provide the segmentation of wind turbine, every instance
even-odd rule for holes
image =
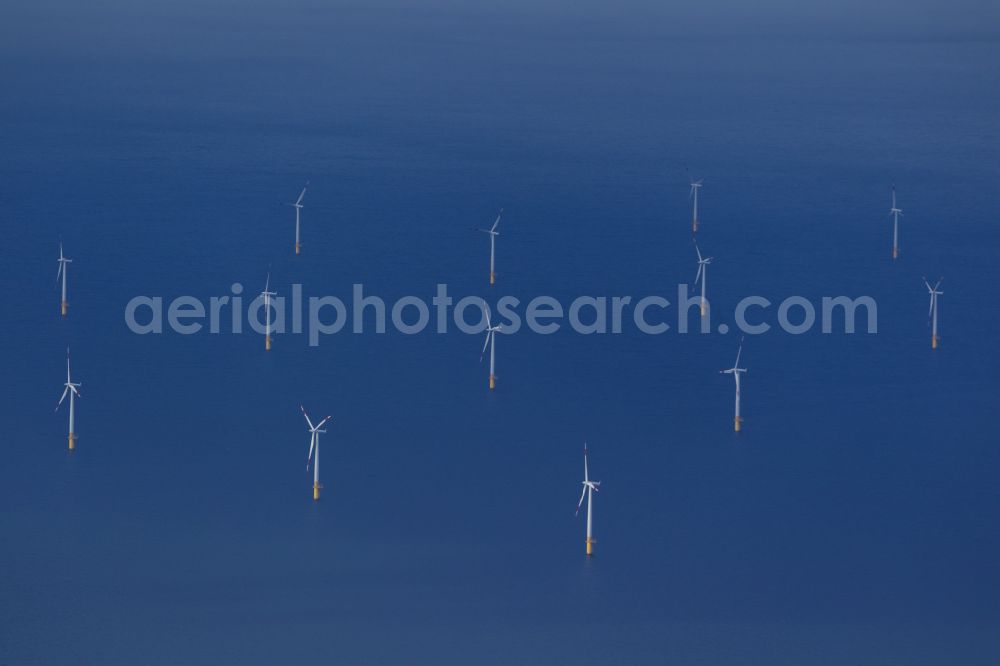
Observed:
[[[71,381],[70,369],[69,348],[67,348],[67,376],[64,391],[55,409],[56,412],[69,394],[69,423],[68,446],[70,451],[75,450],[75,444],[74,419],[75,413],[74,409],[75,401],[75,397],[81,396],[78,388],[82,386],[82,383],[75,383]]]
[[[707,312],[708,303],[706,299],[706,289],[707,267],[711,262],[714,257],[701,257],[700,249],[695,241],[695,246],[698,258],[698,269],[694,283],[696,286],[700,279],[701,285],[700,310],[701,316],[705,316]]]
[[[944,293],[938,290],[943,278],[940,278],[932,288],[926,278],[923,278],[926,286],[930,295],[929,311],[928,315],[931,319],[932,333],[932,349],[937,349],[940,339],[937,333],[938,309],[938,297]]]
[[[327,432],[321,429],[324,424],[332,417],[330,416],[326,417],[316,425],[314,426],[303,406],[299,405],[307,422],[311,436],[309,452],[307,459],[307,472],[309,467],[310,462],[312,462],[314,473],[313,496],[313,500],[319,500],[321,487],[319,483],[319,434]],[[313,460],[313,453],[315,449],[315,460]]]
[[[59,265],[57,275],[57,282],[61,279],[61,288],[62,292],[61,301],[61,315],[66,316],[68,311],[67,290],[67,274],[68,264],[73,261],[65,257],[63,253],[63,246],[60,240],[60,256],[58,260]]]
[[[902,215],[903,211],[897,207],[895,186],[893,184],[892,189],[892,206],[890,210],[889,215],[893,217],[893,233],[892,256],[893,260],[898,259],[898,220]]]
[[[491,285],[495,284],[495,238],[501,234],[497,230],[503,211],[501,207],[494,223],[490,229],[477,229],[480,231],[489,234],[490,238],[490,283]]]
[[[583,487],[582,493],[576,511],[577,516],[585,498],[587,499],[587,516],[586,539],[586,552],[587,556],[593,555],[593,544],[597,542],[592,537],[592,502],[593,492],[599,491],[600,482],[591,481],[589,478],[588,467],[588,452],[586,442],[584,448],[584,479],[582,483]]]
[[[303,201],[308,184],[308,180],[295,203],[290,203],[289,205],[295,208],[295,251],[296,255],[300,254],[301,245],[300,242],[300,212],[303,207]]]
[[[484,313],[487,323],[486,333],[487,333],[483,349],[481,353],[481,362],[488,346],[490,350],[490,362],[489,385],[490,390],[495,389],[495,334],[502,329],[502,325],[498,323],[496,326],[492,326],[490,320],[489,311],[484,302],[483,307]]]
[[[269,281],[270,273],[268,272],[265,289],[261,294],[264,300],[265,318],[265,351],[271,351],[270,322],[271,313],[270,308],[270,297],[276,296],[276,292],[269,291]]]
[[[689,198],[691,198],[693,202],[692,225],[692,232],[697,233],[699,227],[698,212],[698,192],[703,184],[703,179],[694,180],[688,171],[688,175],[690,182],[690,189]]]
[[[743,343],[742,339],[741,341],[736,360],[732,368],[720,371],[721,374],[733,374],[735,381],[735,401],[734,424],[734,431],[738,433],[741,429],[740,399],[741,395],[740,390],[740,374],[747,372],[747,368],[740,368],[739,364]]]

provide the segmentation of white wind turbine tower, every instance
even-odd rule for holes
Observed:
[[[497,230],[503,211],[501,207],[494,223],[490,229],[477,229],[480,231],[486,233],[490,236],[490,283],[491,285],[495,284],[495,238],[501,234]]]
[[[271,351],[271,342],[270,331],[271,319],[270,298],[277,295],[275,292],[269,290],[269,281],[270,273],[268,273],[266,283],[265,290],[260,295],[264,298],[265,320],[265,351]]]
[[[484,302],[483,307],[487,325],[486,331],[487,335],[481,355],[481,362],[488,346],[490,350],[490,362],[489,385],[490,390],[495,389],[495,334],[502,329],[502,325],[498,323],[496,326],[492,326],[490,320],[489,311]]]
[[[889,213],[893,218],[893,233],[892,256],[893,260],[898,259],[898,220],[902,215],[903,211],[897,207],[895,186],[893,184],[892,189],[892,205]]]
[[[693,202],[692,217],[692,232],[697,233],[699,227],[698,212],[698,192],[703,184],[703,179],[695,180],[690,176],[690,172],[688,172],[690,183],[690,189],[689,198],[691,198]]]
[[[582,493],[576,511],[577,516],[585,498],[587,499],[586,552],[589,557],[593,554],[593,544],[597,542],[592,537],[592,502],[593,492],[599,491],[600,482],[591,481],[589,478],[588,465],[588,452],[586,442],[584,448],[584,479],[582,483],[583,487]]]
[[[300,242],[300,212],[303,207],[303,200],[309,183],[307,182],[295,203],[287,204],[295,208],[295,254],[300,254],[301,245]]]
[[[943,278],[940,278],[932,288],[926,278],[923,278],[926,286],[930,295],[929,311],[928,315],[931,319],[932,335],[932,350],[938,347],[940,339],[937,333],[938,311],[938,296],[943,295],[943,292],[938,290]]]
[[[740,382],[740,374],[747,372],[747,368],[740,368],[739,364],[743,343],[742,339],[741,341],[736,360],[732,368],[720,371],[721,374],[733,374],[735,381],[735,401],[734,424],[734,431],[738,433],[741,429],[741,424],[742,420],[740,410],[741,389]]]
[[[700,310],[702,316],[706,316],[708,304],[706,297],[707,266],[711,263],[714,257],[701,257],[700,249],[695,241],[695,246],[698,259],[698,269],[695,281],[696,287],[700,279],[701,285]]]
[[[61,315],[66,316],[68,311],[67,290],[67,274],[68,264],[73,261],[65,257],[63,253],[63,245],[60,241],[60,256],[58,260],[59,265],[57,275],[57,281],[61,280]]]
[[[313,500],[319,500],[321,486],[319,482],[319,434],[327,432],[321,427],[332,417],[328,416],[314,426],[304,408],[300,404],[300,408],[307,422],[311,436],[309,452],[307,459],[307,471],[310,463],[312,461],[314,473],[313,496]],[[312,459],[315,451],[315,460]]]
[[[56,412],[69,394],[69,424],[68,447],[71,451],[75,449],[75,442],[74,421],[75,413],[74,409],[75,403],[75,397],[81,396],[78,388],[82,386],[82,383],[75,383],[71,381],[70,369],[69,348],[67,348],[67,376],[64,391],[55,409]]]

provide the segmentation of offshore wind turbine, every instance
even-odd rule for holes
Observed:
[[[483,309],[487,324],[486,333],[486,338],[482,352],[480,361],[481,363],[488,346],[490,350],[490,359],[489,390],[495,389],[495,334],[502,329],[502,325],[498,323],[495,327],[491,325],[488,309],[484,302]]]
[[[265,320],[265,350],[270,352],[271,346],[270,327],[271,323],[270,319],[271,315],[270,304],[270,297],[278,295],[274,292],[269,290],[269,283],[270,273],[268,271],[265,289],[260,295],[264,298]]]
[[[933,350],[938,347],[940,339],[937,333],[938,313],[938,296],[943,295],[943,292],[938,290],[943,278],[940,278],[932,288],[926,278],[923,278],[926,286],[930,295],[930,299],[928,316],[931,320],[932,334],[931,345]]]
[[[314,474],[313,495],[313,500],[319,500],[321,486],[319,482],[319,434],[327,432],[321,428],[326,422],[330,420],[331,416],[326,417],[316,425],[314,426],[303,406],[299,406],[308,424],[311,437],[306,469],[308,470],[310,462],[312,462]],[[313,460],[314,450],[315,452],[315,459]]]
[[[589,478],[588,465],[588,452],[586,442],[584,448],[584,479],[582,483],[583,487],[582,493],[576,511],[577,516],[585,498],[587,499],[586,549],[587,556],[593,555],[593,544],[597,542],[593,539],[592,528],[592,502],[593,492],[599,491],[600,482],[591,481]]]
[[[892,204],[889,215],[893,217],[893,230],[892,253],[893,260],[897,259],[899,254],[898,245],[898,223],[899,219],[902,215],[903,211],[897,207],[895,186],[893,184],[892,189]]]
[[[491,285],[495,284],[495,238],[501,234],[497,230],[503,211],[501,207],[494,223],[490,229],[477,229],[480,231],[486,233],[490,236],[490,283]]]
[[[57,275],[57,282],[61,279],[61,315],[66,316],[68,311],[67,290],[67,273],[68,265],[72,260],[64,256],[62,243],[60,240],[60,255],[58,261],[59,265]]]
[[[703,257],[696,242],[695,246],[698,259],[698,269],[694,283],[697,286],[700,279],[701,285],[700,308],[701,316],[706,316],[708,304],[706,297],[707,266],[711,263],[714,257]]]
[[[742,339],[740,345],[734,366],[731,368],[719,371],[722,374],[733,374],[735,381],[735,398],[734,429],[735,432],[740,432],[742,420],[740,410],[741,389],[740,384],[740,374],[747,372],[747,368],[740,368],[739,364],[743,343]]]
[[[695,180],[688,171],[688,175],[690,182],[690,187],[689,198],[691,198],[693,203],[692,214],[692,233],[697,233],[699,227],[698,212],[698,192],[703,184],[703,179]]]
[[[63,393],[55,409],[56,412],[69,394],[69,422],[68,447],[70,451],[75,450],[75,441],[74,422],[75,412],[74,408],[75,404],[75,397],[81,396],[78,388],[82,386],[82,383],[75,383],[71,381],[70,367],[69,348],[67,348],[67,375]]]
[[[300,254],[301,245],[300,240],[300,212],[303,207],[303,200],[309,183],[307,181],[295,203],[287,204],[295,208],[295,253],[296,255]]]

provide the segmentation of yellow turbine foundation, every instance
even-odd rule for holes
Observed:
[[[893,250],[892,255],[893,260],[896,260],[898,257],[898,248],[895,248],[894,246]]]
[[[300,254],[301,246],[301,244],[300,243],[296,243],[295,246],[295,254],[298,255]]]
[[[68,449],[71,451],[75,450],[75,438],[76,440],[75,434],[69,432],[68,439]]]
[[[265,339],[265,348],[266,352],[271,350],[272,342],[270,336],[266,336]]]
[[[700,313],[702,317],[706,316],[707,312],[707,308],[705,304],[703,302],[700,307]]]
[[[699,223],[697,220],[693,220],[692,226],[692,230],[695,234],[698,231]]]
[[[491,285],[495,284],[495,274],[496,273],[492,272],[490,274],[490,283]]]
[[[68,307],[68,301],[62,301],[61,304],[61,313],[62,317],[67,315]]]
[[[593,546],[596,541],[592,539],[586,539],[586,552],[587,556],[593,556]]]
[[[939,336],[932,336],[932,349],[934,349],[938,348],[939,342]]]
[[[317,501],[320,499],[320,485],[318,484],[314,484],[313,489],[313,499]]]
[[[489,386],[490,390],[494,390],[495,388],[495,377],[492,373],[489,378]]]

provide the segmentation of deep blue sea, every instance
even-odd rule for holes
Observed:
[[[5,297],[0,446],[0,664],[529,664],[994,665],[1000,662],[1000,448],[997,443],[1000,219],[1000,42],[988,41],[680,34],[664,23],[494,11],[278,7],[68,10],[57,21],[28,10],[13,13],[0,54],[0,273]],[[125,304],[135,296],[226,296],[237,281],[253,296],[269,271],[276,291],[349,297],[354,282],[391,302],[406,294],[430,299],[440,282],[455,296],[500,297],[673,296],[696,272],[685,166],[702,179],[700,247],[715,258],[708,275],[714,322],[727,322],[743,296],[871,296],[878,304],[878,333],[748,335],[743,352],[743,433],[732,433],[732,365],[738,333],[641,335],[627,320],[622,334],[502,334],[497,341],[497,390],[489,392],[480,335],[390,332],[327,335],[311,348],[305,335],[280,334],[268,354],[258,334],[135,335],[125,326]],[[586,440],[601,491],[595,498],[596,555],[584,556],[584,516],[575,517]],[[332,420],[321,440],[323,499],[313,503],[301,405]],[[66,345],[83,395],[77,403],[78,449],[66,451],[66,408],[52,412],[62,390]],[[931,351],[923,276],[942,277],[941,348]],[[70,258],[69,317],[60,318],[56,271],[60,237]],[[895,182],[902,210],[900,260],[890,260],[889,187]],[[502,206],[496,286],[488,285],[488,227]],[[293,201],[306,181],[302,255],[293,254]]]

